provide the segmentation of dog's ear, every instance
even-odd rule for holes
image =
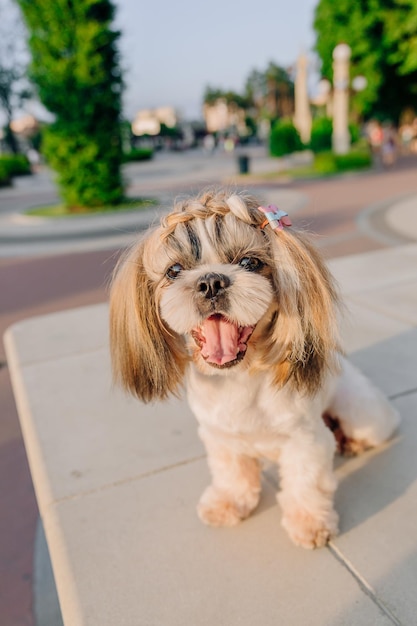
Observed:
[[[155,399],[164,399],[171,393],[176,394],[183,380],[187,359],[184,341],[175,333],[166,329],[159,316],[158,306],[155,297],[155,285],[146,272],[143,261],[143,254],[146,243],[146,237],[127,253],[119,262],[115,270],[110,290],[110,345],[114,380],[145,402]]]
[[[338,310],[338,296],[334,281],[320,254],[304,233],[286,229],[278,233],[272,231],[268,234],[275,259],[276,269],[274,279],[278,302],[278,313],[274,319],[271,333],[275,354],[275,382],[280,386],[287,382],[294,385],[300,392],[313,393],[321,386],[323,375],[326,370],[337,368],[337,355],[340,350],[338,336],[337,314]]]

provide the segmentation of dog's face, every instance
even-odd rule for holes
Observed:
[[[168,327],[186,338],[188,348],[197,367],[204,373],[215,373],[248,363],[262,330],[271,318],[277,307],[273,282],[273,261],[262,231],[238,219],[230,212],[222,218],[197,218],[185,223],[180,222],[165,240],[163,248],[152,263],[155,274],[157,301],[161,316]]]
[[[255,199],[240,195],[208,194],[185,204],[169,215],[135,247],[117,270],[111,300],[113,361],[117,378],[142,398],[163,397],[178,385],[190,359],[203,374],[230,374],[238,368],[274,370],[277,384],[282,384],[292,377],[301,384],[309,371],[309,387],[319,380],[330,346],[334,347],[332,307],[335,298],[328,272],[315,251],[300,235],[285,232],[275,233],[270,227],[260,228],[264,218]]]

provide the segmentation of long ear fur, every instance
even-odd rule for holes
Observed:
[[[306,235],[292,229],[278,232],[269,231],[268,235],[275,259],[277,269],[275,279],[278,302],[278,313],[273,320],[270,332],[270,343],[266,351],[275,362],[275,382],[281,386],[286,383],[292,384],[299,391],[312,394],[320,387],[324,373],[329,369],[337,369],[337,355],[340,350],[338,337],[337,320],[338,295],[331,275],[318,251],[311,243]]]
[[[143,254],[146,243],[145,238],[127,253],[118,263],[113,278],[110,295],[110,342],[114,380],[145,402],[155,399],[165,399],[171,393],[176,393],[183,380],[187,359],[183,340],[175,333],[167,330],[160,319],[155,298],[155,287],[145,270],[143,262]]]

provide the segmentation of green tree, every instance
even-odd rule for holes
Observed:
[[[265,117],[272,120],[277,118],[290,116],[293,112],[294,106],[294,84],[287,70],[279,66],[272,62],[270,62],[265,71],[253,70],[248,77],[245,88],[246,97],[253,105],[260,117]]]
[[[351,78],[361,74],[366,77],[368,84],[364,91],[354,96],[354,107],[366,117],[390,118],[396,122],[405,106],[415,106],[417,93],[417,6],[415,0],[325,0],[320,0],[316,8],[314,26],[317,34],[316,49],[321,59],[323,76],[332,81],[332,55],[334,47],[341,42],[347,43],[351,48]]]
[[[56,170],[63,198],[67,205],[75,209],[80,206],[96,206],[119,203],[123,196],[121,169],[122,155],[120,129],[122,78],[118,60],[117,41],[121,33],[112,30],[111,25],[114,15],[114,5],[108,0],[18,0],[30,33],[29,44],[32,55],[31,76],[38,89],[40,99],[46,108],[55,116],[55,120],[46,131],[43,143],[43,151],[51,167]]]
[[[213,105],[219,100],[223,100],[229,105],[234,105],[245,110],[250,106],[250,103],[246,97],[239,94],[231,90],[224,90],[207,86],[203,98],[204,103],[208,105]]]
[[[417,4],[416,0],[397,0],[393,9],[385,14],[386,36],[387,42],[391,47],[390,62],[397,65],[398,71],[401,76],[416,75],[417,69]]]

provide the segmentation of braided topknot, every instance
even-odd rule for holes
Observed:
[[[233,213],[237,218],[248,224],[259,226],[263,221],[263,214],[257,210],[260,202],[248,194],[241,192],[236,192],[232,193],[225,190],[216,190],[211,189],[201,193],[198,197],[189,198],[176,202],[174,206],[173,211],[162,219],[162,226],[164,229],[164,237],[167,237],[174,232],[177,225],[197,218],[202,219],[206,219],[213,216],[223,217],[229,213]]]

